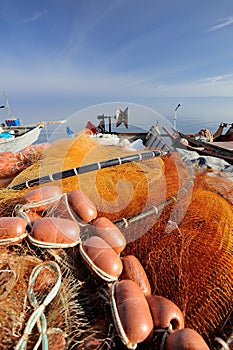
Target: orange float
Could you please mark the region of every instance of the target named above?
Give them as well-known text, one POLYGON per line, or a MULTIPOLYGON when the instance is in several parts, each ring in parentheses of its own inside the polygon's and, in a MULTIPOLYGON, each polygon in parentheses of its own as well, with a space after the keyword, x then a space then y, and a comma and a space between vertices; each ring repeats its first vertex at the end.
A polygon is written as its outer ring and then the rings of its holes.
POLYGON ((62 190, 57 186, 50 185, 42 187, 29 191, 24 197, 25 202, 29 204, 31 204, 30 209, 31 211, 40 212, 46 210, 50 205, 53 202, 60 199, 62 195, 62 190))
POLYGON ((112 313, 113 320, 117 331, 124 345, 126 345, 128 349, 135 349, 138 343, 145 341, 151 334, 153 329, 153 322, 149 307, 143 292, 136 282, 129 280, 122 280, 124 281, 114 282, 112 289, 112 297, 111 301, 112 313))
POLYGON ((93 222, 92 228, 92 232, 106 241, 116 252, 118 254, 123 251, 126 245, 126 240, 124 236, 114 223, 113 224, 110 220, 105 217, 100 217, 93 222))
POLYGON ((151 287, 148 278, 144 269, 139 261, 135 256, 131 255, 127 255, 120 260, 122 260, 123 268, 122 274, 120 275, 120 279, 122 280, 129 279, 127 280, 132 280, 137 283, 142 290, 145 296, 147 296, 151 294, 151 287))
POLYGON ((0 245, 4 244, 13 243, 17 243, 22 242, 23 238, 27 236, 26 225, 27 227, 27 222, 25 219, 17 217, 1 217, 0 220, 0 245))
POLYGON ((80 230, 79 225, 75 222, 71 220, 53 217, 46 217, 36 221, 33 225, 31 234, 28 238, 33 238, 32 243, 39 246, 40 244, 36 242, 45 242, 45 247, 47 242, 49 246, 51 244, 57 245, 55 244, 63 244, 67 246, 74 246, 80 242, 80 235, 79 237, 80 230))
POLYGON ((87 223, 91 221, 97 217, 97 210, 95 206, 92 202, 86 195, 83 191, 79 190, 73 190, 73 191, 67 194, 67 196, 68 202, 71 208, 83 221, 87 223))
POLYGON ((204 340, 197 332, 193 330, 188 328, 184 328, 176 331, 175 332, 170 334, 167 339, 165 345, 165 350, 210 350, 204 340))
POLYGON ((184 318, 182 313, 178 306, 176 305, 170 300, 164 297, 156 295, 149 295, 151 296, 147 296, 147 302, 148 302, 153 319, 154 327, 156 329, 170 329, 173 331, 184 328, 184 318))
POLYGON ((117 280, 120 275, 122 271, 122 263, 120 258, 118 255, 105 240, 97 236, 93 236, 88 238, 84 243, 80 244, 80 252, 83 259, 90 269, 91 268, 98 276, 107 281, 113 281, 117 280))

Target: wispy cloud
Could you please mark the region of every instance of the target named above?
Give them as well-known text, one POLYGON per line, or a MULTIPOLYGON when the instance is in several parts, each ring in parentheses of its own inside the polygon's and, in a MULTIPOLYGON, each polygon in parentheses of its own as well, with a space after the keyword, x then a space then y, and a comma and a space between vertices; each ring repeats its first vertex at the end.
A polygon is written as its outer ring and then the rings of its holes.
POLYGON ((90 5, 89 1, 89 10, 80 21, 78 13, 77 15, 77 19, 71 23, 71 30, 70 37, 64 50, 67 57, 69 56, 71 57, 76 55, 80 50, 84 43, 88 42, 88 38, 95 30, 99 26, 101 26, 101 23, 104 23, 106 18, 112 14, 121 3, 120 0, 117 2, 102 1, 97 7, 93 1, 94 5, 90 5))
POLYGON ((233 73, 229 74, 221 75, 209 77, 202 80, 202 82, 206 82, 213 83, 226 81, 231 80, 233 79, 233 73))
POLYGON ((32 16, 32 17, 25 20, 24 19, 24 23, 28 23, 33 22, 37 20, 41 17, 47 14, 47 11, 45 10, 43 11, 38 12, 32 16))
POLYGON ((20 70, 16 68, 12 71, 12 67, 4 67, 4 71, 0 69, 1 76, 4 88, 8 91, 14 91, 24 96, 34 96, 38 95, 49 96, 78 96, 81 98, 94 98, 100 96, 107 98, 113 97, 117 100, 132 98, 153 98, 154 96, 161 97, 178 97, 182 96, 187 97, 222 96, 229 96, 233 97, 233 74, 218 75, 197 80, 182 81, 178 83, 174 83, 156 80, 152 81, 150 76, 139 74, 112 72, 113 73, 88 69, 71 69, 69 70, 61 65, 59 69, 51 69, 51 67, 42 67, 38 70, 32 69, 20 70), (23 84, 26 80, 27 84, 23 84))
POLYGON ((215 31, 221 29, 225 27, 233 24, 233 17, 231 17, 233 16, 229 17, 225 19, 224 20, 223 22, 210 28, 208 31, 209 32, 215 31))

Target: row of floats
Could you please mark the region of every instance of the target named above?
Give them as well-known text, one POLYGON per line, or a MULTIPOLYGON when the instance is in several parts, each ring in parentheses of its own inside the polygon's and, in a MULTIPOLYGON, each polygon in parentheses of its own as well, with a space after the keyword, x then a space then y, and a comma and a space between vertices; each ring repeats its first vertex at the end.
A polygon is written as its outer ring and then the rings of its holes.
POLYGON ((133 255, 121 256, 127 242, 124 236, 115 224, 105 217, 99 217, 96 207, 86 195, 80 190, 74 190, 69 193, 63 193, 59 187, 50 185, 31 190, 24 197, 24 203, 15 209, 13 217, 0 217, 0 240, 2 245, 17 244, 27 237, 34 245, 45 248, 58 247, 65 248, 72 247, 79 244, 80 255, 87 266, 94 274, 107 283, 108 288, 113 322, 117 333, 123 344, 129 349, 134 349, 141 343, 150 344, 150 349, 155 342, 156 335, 160 332, 167 335, 163 338, 163 350, 208 350, 208 346, 202 337, 193 329, 185 328, 183 315, 178 306, 165 297, 151 294, 151 287, 145 271, 137 258, 133 255), (47 216, 56 213, 63 212, 63 217, 47 216), (81 232, 88 229, 88 235, 83 240, 81 232), (54 202, 58 203, 54 211, 54 202), (64 203, 67 211, 64 211, 64 203), (50 210, 53 204, 53 211, 50 210))
POLYGON ((25 169, 30 165, 31 165, 35 158, 39 158, 41 157, 43 152, 49 145, 48 143, 43 143, 41 144, 31 145, 26 147, 21 151, 16 152, 14 153, 10 151, 2 152, 0 154, 0 178, 10 177, 11 176, 15 176, 20 172, 25 169))

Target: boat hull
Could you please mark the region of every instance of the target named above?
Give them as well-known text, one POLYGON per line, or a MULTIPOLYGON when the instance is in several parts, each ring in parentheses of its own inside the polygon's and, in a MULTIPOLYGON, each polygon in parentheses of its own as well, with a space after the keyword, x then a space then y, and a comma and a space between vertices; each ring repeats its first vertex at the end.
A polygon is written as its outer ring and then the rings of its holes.
POLYGON ((179 131, 179 136, 181 137, 177 139, 173 145, 173 146, 178 147, 178 140, 180 145, 181 144, 180 140, 184 139, 188 141, 188 143, 185 147, 189 149, 197 151, 200 155, 210 156, 222 159, 233 165, 233 141, 225 142, 206 142, 198 140, 196 140, 189 136, 181 133, 179 131))
MULTIPOLYGON (((0 141, 0 152, 4 152, 8 151, 15 152, 21 151, 25 147, 30 145, 37 141, 40 135, 43 125, 39 125, 35 127, 25 127, 25 131, 22 135, 18 136, 16 136, 12 139, 4 139, 4 141, 0 141)), ((22 129, 23 131, 24 127, 20 127, 22 128, 18 128, 18 130, 22 129)), ((17 130, 17 128, 13 128, 10 130, 17 130)))

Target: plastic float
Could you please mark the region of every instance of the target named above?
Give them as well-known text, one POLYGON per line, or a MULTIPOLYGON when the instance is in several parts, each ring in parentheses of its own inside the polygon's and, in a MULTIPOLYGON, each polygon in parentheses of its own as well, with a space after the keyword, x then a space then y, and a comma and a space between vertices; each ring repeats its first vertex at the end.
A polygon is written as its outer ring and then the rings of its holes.
POLYGON ((0 152, 0 185, 3 184, 3 186, 7 185, 15 176, 28 167, 37 160, 41 159, 44 151, 50 144, 44 143, 42 144, 38 144, 25 147, 22 151, 16 152, 14 153, 10 151, 4 152, 0 152))

